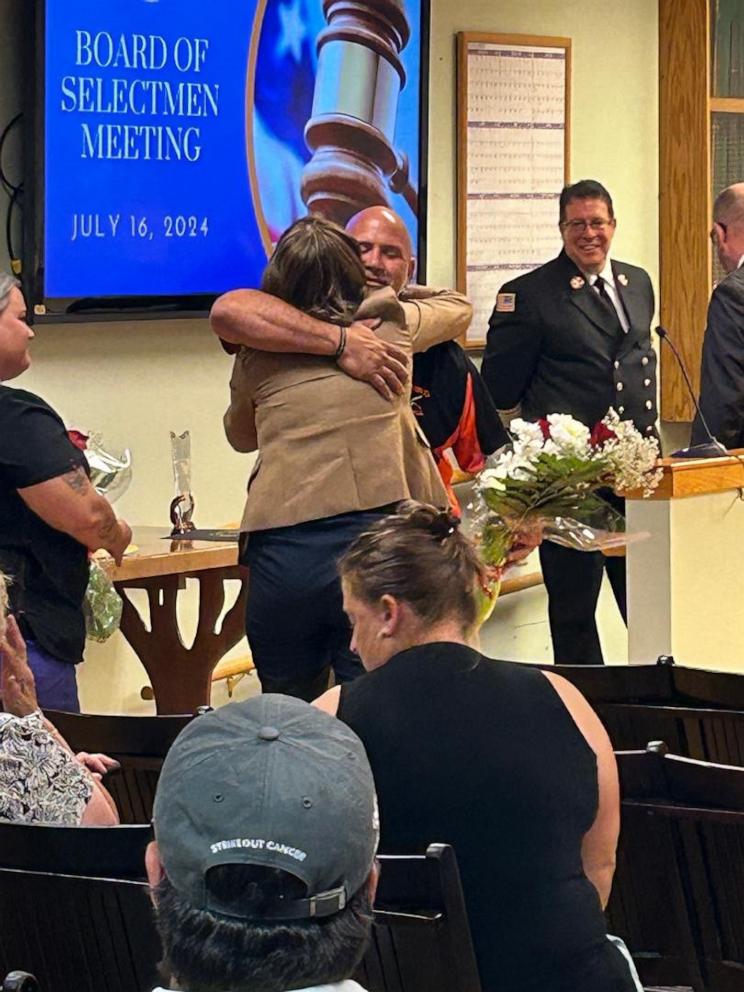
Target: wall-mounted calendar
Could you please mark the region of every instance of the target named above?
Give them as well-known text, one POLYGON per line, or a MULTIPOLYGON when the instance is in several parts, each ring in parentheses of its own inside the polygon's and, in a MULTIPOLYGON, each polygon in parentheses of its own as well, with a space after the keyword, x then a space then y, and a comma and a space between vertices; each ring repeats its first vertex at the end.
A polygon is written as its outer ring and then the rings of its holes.
POLYGON ((558 199, 569 173, 570 63, 571 39, 467 32, 458 34, 458 153, 457 176, 458 202, 458 288, 471 299, 475 312, 465 345, 475 348, 483 346, 496 296, 502 284, 546 262, 560 251, 561 241, 558 225, 558 199))

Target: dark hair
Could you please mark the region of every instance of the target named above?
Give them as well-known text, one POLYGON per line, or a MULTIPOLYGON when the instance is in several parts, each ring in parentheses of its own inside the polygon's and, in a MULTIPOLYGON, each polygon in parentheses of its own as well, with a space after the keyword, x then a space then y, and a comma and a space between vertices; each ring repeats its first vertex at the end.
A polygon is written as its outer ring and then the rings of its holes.
POLYGON ((301 881, 278 869, 238 864, 228 864, 210 869, 206 884, 220 901, 235 906, 236 918, 193 908, 164 876, 154 891, 157 924, 166 957, 165 965, 181 988, 193 992, 282 992, 288 989, 328 984, 351 977, 367 947, 372 923, 372 910, 368 884, 364 884, 339 913, 325 918, 295 921, 266 921, 237 918, 239 913, 260 915, 261 906, 282 896, 293 899, 306 895, 306 887, 301 881))
POLYGON ((339 226, 323 218, 311 215, 297 221, 282 234, 264 272, 261 287, 263 291, 280 298, 301 310, 319 318, 339 323, 350 323, 354 312, 365 298, 366 276, 357 242, 339 226))
POLYGON ((559 203, 559 224, 564 222, 566 209, 569 203, 575 200, 592 199, 599 199, 607 205, 610 219, 614 219, 614 213, 612 199, 607 189, 600 183, 594 180, 582 180, 570 185, 565 186, 561 192, 559 203))
POLYGON ((357 538, 341 558, 338 566, 341 577, 349 583, 357 596, 369 603, 378 602, 383 595, 390 595, 408 604, 422 620, 433 622, 456 615, 468 631, 474 626, 478 616, 477 589, 485 585, 485 567, 472 543, 459 529, 459 520, 450 513, 422 503, 407 501, 400 504, 396 514, 384 517, 357 538))

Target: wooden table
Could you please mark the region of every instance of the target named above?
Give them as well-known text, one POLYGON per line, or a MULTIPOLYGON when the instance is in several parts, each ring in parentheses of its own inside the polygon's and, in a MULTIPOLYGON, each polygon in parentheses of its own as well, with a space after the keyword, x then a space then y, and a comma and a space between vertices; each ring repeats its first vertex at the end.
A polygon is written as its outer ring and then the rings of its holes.
POLYGON ((121 565, 113 568, 112 579, 123 600, 121 631, 143 664, 151 681, 158 714, 189 713, 210 701, 211 674, 217 663, 245 635, 245 581, 235 602, 225 616, 218 632, 215 627, 225 602, 225 580, 243 578, 237 563, 237 544, 205 541, 173 542, 161 539, 169 534, 166 528, 143 527, 134 529, 133 539, 138 551, 126 556, 121 565), (182 641, 177 614, 177 595, 187 578, 196 578, 199 583, 198 625, 193 645, 188 649, 182 641), (150 614, 150 631, 127 595, 129 589, 147 590, 150 614))

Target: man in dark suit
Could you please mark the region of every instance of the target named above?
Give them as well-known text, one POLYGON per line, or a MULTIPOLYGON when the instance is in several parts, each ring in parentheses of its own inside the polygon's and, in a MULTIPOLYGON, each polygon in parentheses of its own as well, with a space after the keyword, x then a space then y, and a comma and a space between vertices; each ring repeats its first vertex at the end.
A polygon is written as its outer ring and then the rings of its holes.
MULTIPOLYGON (((482 374, 497 406, 504 411, 520 405, 523 418, 538 419, 553 413, 570 414, 590 427, 601 420, 611 406, 625 419, 631 419, 643 435, 654 436, 656 418, 656 358, 650 341, 650 324, 654 311, 654 293, 647 273, 638 267, 610 260, 609 252, 616 225, 611 197, 600 183, 584 179, 561 192, 559 224, 564 246, 559 257, 503 286, 491 316, 482 374)), ((625 559, 607 558, 597 552, 578 552, 544 541, 539 552, 549 600, 549 617, 556 664, 602 664, 603 658, 594 616, 605 566, 622 616, 625 621, 625 559)))
MULTIPOLYGON (((737 183, 722 191, 715 201, 710 236, 726 275, 715 288, 710 301, 702 354, 701 387, 699 405, 708 427, 715 438, 728 448, 744 448, 744 267, 744 183, 737 183)), ((693 423, 692 444, 703 443, 709 439, 699 414, 693 423)))

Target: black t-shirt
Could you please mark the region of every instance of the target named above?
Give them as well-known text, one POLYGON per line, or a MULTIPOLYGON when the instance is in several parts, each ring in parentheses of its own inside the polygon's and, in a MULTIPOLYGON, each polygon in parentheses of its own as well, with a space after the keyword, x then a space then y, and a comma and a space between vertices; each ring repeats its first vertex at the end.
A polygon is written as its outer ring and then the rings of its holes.
POLYGON ((34 639, 46 651, 60 660, 74 664, 82 660, 85 637, 85 627, 82 606, 88 578, 87 549, 68 535, 49 526, 26 506, 16 491, 65 474, 79 467, 87 468, 86 456, 69 441, 64 423, 50 406, 32 393, 0 385, 0 569, 10 577, 9 593, 12 611, 18 616, 25 635, 34 639))

